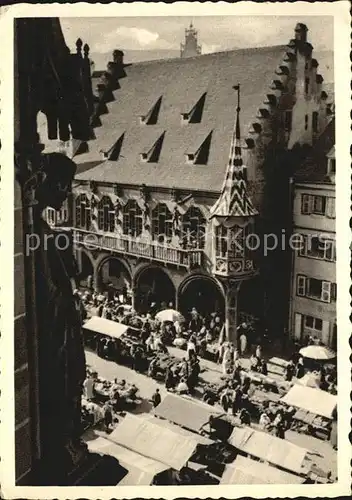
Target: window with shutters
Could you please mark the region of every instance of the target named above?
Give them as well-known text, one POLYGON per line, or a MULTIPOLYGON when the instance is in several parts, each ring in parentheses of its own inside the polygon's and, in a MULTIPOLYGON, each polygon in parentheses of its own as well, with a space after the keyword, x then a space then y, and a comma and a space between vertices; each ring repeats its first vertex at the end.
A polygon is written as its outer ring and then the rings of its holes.
POLYGON ((75 203, 75 227, 87 230, 89 230, 91 222, 91 204, 90 200, 87 195, 81 194, 76 198, 75 203))
POLYGON ((296 292, 298 296, 303 296, 303 298, 306 294, 306 277, 303 275, 297 275, 297 281, 296 292))
POLYGON ((312 195, 308 194, 302 194, 301 197, 301 213, 307 215, 311 214, 312 212, 313 203, 313 199, 312 195))
POLYGON ((319 215, 323 215, 325 214, 326 206, 326 197, 324 196, 317 196, 317 195, 313 197, 313 213, 319 215))
POLYGON ((331 288, 332 282, 322 281, 322 285, 321 300, 324 302, 330 303, 331 301, 331 288))
POLYGON ((303 257, 314 258, 324 260, 331 262, 336 262, 336 246, 335 241, 330 239, 318 237, 311 237, 306 235, 302 235, 303 239, 303 243, 300 247, 299 251, 299 255, 303 257))
POLYGON ((134 237, 140 236, 142 232, 143 216, 142 211, 138 204, 136 200, 130 199, 124 207, 123 210, 123 234, 128 235, 134 237))
POLYGON ((331 301, 336 302, 337 298, 337 284, 335 283, 331 283, 331 301))
POLYGON ((335 198, 331 197, 328 197, 326 201, 326 208, 325 215, 329 218, 335 219, 336 215, 335 208, 335 198))
POLYGON ((172 231, 173 225, 172 214, 165 203, 159 203, 152 211, 152 232, 153 238, 158 239, 159 242, 163 242, 165 239, 167 240, 172 238, 172 231))
POLYGON ((98 226, 99 230, 106 232, 114 232, 115 226, 115 212, 114 207, 111 200, 108 196, 103 196, 98 205, 98 226))
POLYGON ((297 275, 297 285, 296 290, 297 296, 306 297, 312 299, 318 300, 323 302, 330 303, 332 299, 332 295, 334 288, 333 283, 326 281, 308 277, 303 275, 297 275))

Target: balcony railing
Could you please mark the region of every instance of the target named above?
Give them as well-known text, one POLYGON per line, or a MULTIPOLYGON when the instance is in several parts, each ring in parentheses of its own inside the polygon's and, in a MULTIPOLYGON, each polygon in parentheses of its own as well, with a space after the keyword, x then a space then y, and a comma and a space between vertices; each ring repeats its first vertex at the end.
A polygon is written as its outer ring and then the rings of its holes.
POLYGON ((103 234, 77 229, 73 229, 73 240, 75 244, 79 244, 88 249, 100 249, 112 251, 129 255, 157 261, 164 263, 173 264, 177 266, 183 266, 189 269, 202 266, 202 262, 203 250, 195 249, 184 249, 178 248, 152 241, 147 241, 122 235, 108 234, 103 234))

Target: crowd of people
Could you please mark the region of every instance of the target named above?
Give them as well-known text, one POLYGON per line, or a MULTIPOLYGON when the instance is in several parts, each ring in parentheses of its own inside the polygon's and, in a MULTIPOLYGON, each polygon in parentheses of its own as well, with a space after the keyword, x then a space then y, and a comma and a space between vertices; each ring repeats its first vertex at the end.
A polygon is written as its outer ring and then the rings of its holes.
MULTIPOLYGON (((201 370, 199 358, 208 358, 209 346, 214 346, 215 360, 222 368, 222 377, 226 381, 216 391, 205 388, 202 400, 211 405, 219 403, 225 412, 237 417, 242 424, 249 425, 254 421, 264 430, 284 439, 287 428, 291 428, 295 409, 272 404, 268 401, 263 405, 259 414, 252 398, 254 387, 249 376, 246 376, 242 361, 243 356, 249 357, 249 371, 255 374, 268 375, 267 361, 263 355, 263 347, 260 343, 255 344, 256 338, 250 325, 243 322, 239 325, 237 334, 238 342, 236 346, 224 339, 224 320, 218 312, 202 315, 193 307, 183 321, 161 322, 156 317, 158 312, 173 308, 173 304, 161 303, 158 308, 153 302, 146 314, 139 316, 126 301, 125 297, 118 294, 108 296, 88 291, 82 293, 76 292, 84 309, 82 317, 94 315, 124 323, 139 332, 133 341, 130 337, 118 340, 102 336, 95 338, 93 344, 99 356, 129 365, 133 369, 165 383, 165 389, 176 393, 194 395, 199 382, 199 377, 201 370), (182 360, 170 356, 168 347, 172 345, 183 348, 186 352, 182 360)), ((294 378, 300 379, 307 373, 304 361, 297 348, 285 368, 283 379, 290 384, 294 378)), ((106 427, 110 428, 114 413, 121 408, 121 389, 113 384, 111 390, 115 392, 104 405, 106 427)), ((319 370, 319 387, 336 395, 336 372, 326 370, 320 365, 319 370)), ((151 397, 150 401, 154 407, 160 404, 161 398, 159 389, 151 397)))

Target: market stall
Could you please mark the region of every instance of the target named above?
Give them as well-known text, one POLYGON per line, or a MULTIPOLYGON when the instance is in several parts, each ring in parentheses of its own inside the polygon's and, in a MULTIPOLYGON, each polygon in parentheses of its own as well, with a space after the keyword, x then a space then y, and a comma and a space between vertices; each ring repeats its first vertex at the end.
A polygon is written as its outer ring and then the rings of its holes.
POLYGON ((302 484, 305 480, 304 478, 281 470, 270 465, 253 460, 249 458, 238 455, 232 464, 226 465, 224 473, 222 476, 220 484, 224 485, 229 484, 243 484, 247 485, 252 484, 274 484, 279 485, 302 484))
POLYGON ((123 334, 127 333, 129 327, 120 323, 97 316, 94 316, 84 323, 83 328, 83 332, 86 333, 97 334, 105 336, 116 339, 120 339, 123 334))
POLYGON ((306 475, 308 472, 308 450, 300 447, 290 442, 273 436, 267 433, 258 431, 246 426, 244 427, 235 427, 232 434, 229 439, 229 443, 241 452, 264 461, 272 465, 280 467, 297 475, 306 475))
POLYGON ((296 430, 303 432, 307 432, 327 439, 330 434, 331 422, 337 406, 337 396, 328 393, 319 389, 296 384, 290 390, 280 401, 297 409, 293 417, 296 422, 296 430))
POLYGON ((126 471, 124 476, 118 484, 120 486, 150 486, 157 475, 169 469, 169 467, 162 463, 150 458, 144 456, 117 444, 112 442, 108 439, 103 437, 99 437, 96 439, 87 442, 89 451, 106 455, 110 455, 118 460, 120 464, 126 471))
POLYGON ((272 375, 280 377, 284 377, 286 369, 289 363, 289 361, 283 359, 278 357, 273 357, 268 360, 267 365, 268 373, 272 374, 272 375))
POLYGON ((156 408, 155 407, 154 414, 156 416, 165 419, 189 430, 196 432, 200 432, 209 421, 211 416, 218 417, 223 413, 223 411, 207 404, 188 398, 172 394, 168 394, 156 408))
POLYGON ((151 421, 129 414, 128 414, 109 436, 109 440, 117 444, 149 458, 164 464, 167 468, 171 468, 178 471, 182 469, 195 451, 198 443, 196 438, 188 436, 184 436, 169 429, 160 426, 151 421))

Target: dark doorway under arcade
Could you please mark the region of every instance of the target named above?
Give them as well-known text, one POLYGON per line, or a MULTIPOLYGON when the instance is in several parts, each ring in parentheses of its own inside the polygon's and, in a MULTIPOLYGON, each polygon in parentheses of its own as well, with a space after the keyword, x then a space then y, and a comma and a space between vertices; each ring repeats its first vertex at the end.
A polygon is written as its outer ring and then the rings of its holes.
POLYGON ((152 267, 144 270, 138 275, 135 292, 135 309, 140 313, 145 313, 149 311, 153 303, 158 310, 161 307, 169 307, 170 303, 175 308, 175 287, 168 275, 161 268, 152 267))
POLYGON ((126 295, 131 289, 131 277, 123 263, 118 259, 114 257, 111 257, 104 261, 100 268, 99 274, 100 282, 100 289, 103 291, 111 291, 126 295))
POLYGON ((224 317, 224 309, 225 305, 224 298, 220 289, 211 279, 200 277, 196 277, 188 282, 185 286, 181 288, 179 299, 179 308, 182 313, 187 316, 193 307, 203 316, 207 316, 214 312, 218 312, 223 319, 224 317))

